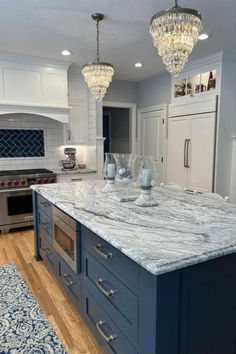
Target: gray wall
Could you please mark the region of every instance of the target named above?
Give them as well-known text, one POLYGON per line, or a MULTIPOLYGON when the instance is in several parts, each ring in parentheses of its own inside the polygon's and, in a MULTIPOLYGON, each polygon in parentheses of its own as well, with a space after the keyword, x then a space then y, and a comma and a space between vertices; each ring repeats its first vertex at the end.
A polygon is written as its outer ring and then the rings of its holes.
POLYGON ((110 86, 107 91, 107 93, 104 99, 104 101, 126 102, 129 103, 137 103, 137 82, 115 80, 114 80, 113 80, 110 85, 110 86))
POLYGON ((137 83, 138 89, 138 93, 137 102, 138 108, 143 108, 157 105, 162 104, 166 104, 170 103, 171 95, 171 76, 167 73, 163 73, 137 83))

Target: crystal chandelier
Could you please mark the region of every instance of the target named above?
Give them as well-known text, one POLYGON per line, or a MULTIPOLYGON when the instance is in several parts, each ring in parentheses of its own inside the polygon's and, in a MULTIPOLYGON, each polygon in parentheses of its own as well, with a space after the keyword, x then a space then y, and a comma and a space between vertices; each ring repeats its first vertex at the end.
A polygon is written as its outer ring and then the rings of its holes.
POLYGON ((91 16, 97 23, 97 52, 95 61, 91 63, 85 64, 82 69, 82 73, 86 82, 92 93, 97 101, 101 101, 105 95, 114 74, 113 65, 105 62, 100 62, 99 43, 99 21, 103 20, 104 16, 103 14, 96 13, 91 16))
POLYGON ((194 46, 197 42, 199 34, 202 28, 201 14, 194 9, 182 8, 178 6, 177 0, 175 0, 175 6, 170 9, 159 12, 154 15, 151 20, 150 33, 153 39, 154 46, 157 48, 159 54, 162 58, 164 64, 169 72, 176 76, 180 73, 187 61, 189 56, 192 51, 194 46))

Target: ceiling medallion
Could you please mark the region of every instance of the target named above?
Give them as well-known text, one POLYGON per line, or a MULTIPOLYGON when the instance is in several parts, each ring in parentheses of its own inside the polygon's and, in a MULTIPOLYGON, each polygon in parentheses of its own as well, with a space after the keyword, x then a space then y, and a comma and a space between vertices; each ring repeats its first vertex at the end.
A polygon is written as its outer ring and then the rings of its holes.
POLYGON ((96 13, 91 16, 97 23, 97 50, 96 59, 91 63, 85 64, 82 69, 82 73, 86 82, 92 93, 97 101, 101 101, 105 95, 114 74, 114 70, 113 65, 105 62, 100 62, 99 43, 99 21, 104 20, 104 14, 96 13))
POLYGON ((150 33, 153 39, 153 43, 162 59, 166 68, 173 76, 177 76, 182 70, 187 61, 189 56, 192 51, 194 46, 197 42, 200 31, 201 33, 202 27, 201 14, 197 11, 193 9, 179 7, 177 1, 179 0, 175 0, 175 6, 171 8, 157 13, 152 17, 150 27, 150 33))

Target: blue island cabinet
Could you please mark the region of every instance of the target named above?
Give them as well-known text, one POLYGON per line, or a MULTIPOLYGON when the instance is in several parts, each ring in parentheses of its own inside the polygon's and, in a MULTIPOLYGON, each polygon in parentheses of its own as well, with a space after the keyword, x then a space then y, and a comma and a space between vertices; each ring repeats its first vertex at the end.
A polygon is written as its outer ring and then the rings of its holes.
POLYGON ((61 285, 96 338, 105 353, 132 354, 236 354, 236 255, 232 254, 163 274, 159 275, 153 275, 86 227, 78 224, 78 253, 80 262, 78 275, 72 271, 53 246, 53 221, 52 204, 38 194, 34 193, 35 235, 35 260, 43 260, 56 277, 61 285))

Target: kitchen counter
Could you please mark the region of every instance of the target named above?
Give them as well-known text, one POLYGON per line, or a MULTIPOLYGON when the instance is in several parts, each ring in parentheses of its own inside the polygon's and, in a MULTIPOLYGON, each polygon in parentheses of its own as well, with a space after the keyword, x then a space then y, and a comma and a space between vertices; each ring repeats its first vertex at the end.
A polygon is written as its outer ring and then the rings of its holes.
MULTIPOLYGON (((134 202, 120 202, 116 200, 115 193, 102 193, 105 181, 89 181, 70 184, 35 185, 30 187, 35 191, 98 235, 154 275, 158 275, 203 262, 215 258, 236 252, 236 206, 217 199, 200 195, 190 195, 183 192, 157 187, 152 191, 159 203, 158 207, 144 208, 135 206, 134 202)), ((130 195, 139 195, 139 190, 133 186, 130 190, 130 195)))

